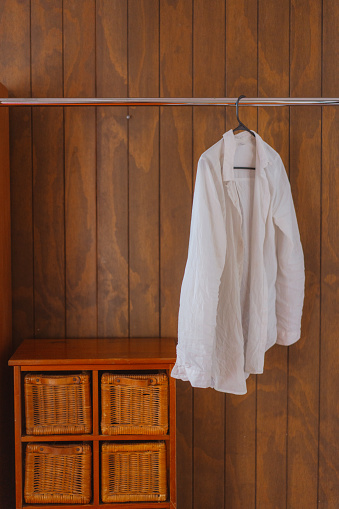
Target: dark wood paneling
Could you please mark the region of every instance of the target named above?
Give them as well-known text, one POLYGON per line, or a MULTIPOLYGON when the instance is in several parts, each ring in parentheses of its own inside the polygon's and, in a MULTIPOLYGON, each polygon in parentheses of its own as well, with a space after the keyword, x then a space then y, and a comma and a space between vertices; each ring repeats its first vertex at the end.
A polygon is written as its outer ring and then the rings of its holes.
MULTIPOLYGON (((224 507, 225 492, 224 487, 225 465, 225 395, 212 389, 194 389, 194 410, 193 421, 194 427, 193 456, 194 477, 193 481, 194 509, 204 509, 208 507, 224 507)), ((225 4, 224 0, 215 2, 212 10, 209 0, 199 0, 194 2, 193 35, 193 95, 197 97, 222 97, 225 93, 225 4)), ((199 156, 208 148, 220 139, 225 129, 225 112, 224 108, 213 107, 209 108, 195 107, 193 113, 193 170, 195 175, 199 156)))
MULTIPOLYGON (((288 351, 286 347, 275 346, 267 352, 265 356, 264 373, 257 377, 257 408, 256 431, 257 436, 256 451, 256 507, 263 509, 286 509, 286 461, 287 403, 287 367, 288 351)), ((259 96, 268 97, 276 96, 285 97, 289 95, 289 6, 287 2, 281 2, 277 4, 265 0, 259 2, 259 20, 258 47, 259 51, 258 72, 259 96)), ((287 108, 260 108, 258 112, 258 131, 265 141, 277 150, 285 163, 288 173, 289 147, 289 113, 287 108)))
MULTIPOLYGON (((32 151, 31 128, 31 110, 27 108, 18 108, 10 111, 9 119, 10 131, 11 226, 12 254, 12 264, 13 268, 12 281, 13 303, 13 346, 17 346, 23 337, 32 337, 34 330, 33 276, 33 252, 32 193, 26 191, 32 189, 32 151)), ((30 6, 28 2, 24 3, 20 0, 8 0, 0 4, 0 45, 2 49, 0 61, 0 81, 8 88, 9 96, 24 97, 30 97, 31 93, 30 78, 31 65, 30 56, 30 6)))
MULTIPOLYGON (((3 107, 0 111, 0 243, 1 247, 0 254, 0 376, 0 409, 6 409, 6 418, 0 419, 0 476, 1 480, 0 489, 0 501, 8 500, 9 504, 13 504, 14 492, 8 493, 8 487, 13 485, 13 453, 12 444, 8 437, 13 436, 13 421, 11 417, 13 410, 13 390, 7 386, 13 375, 7 364, 8 359, 12 352, 12 299, 11 276, 11 233, 10 210, 10 178, 9 155, 9 110, 3 107)), ((8 90, 0 83, 0 97, 8 97, 8 90)))
MULTIPOLYGON (((128 275, 128 147, 127 107, 98 107, 97 112, 97 235, 98 299, 98 336, 103 337, 127 337, 129 332, 128 275)), ((97 95, 101 97, 120 96, 127 97, 127 2, 101 0, 97 2, 96 37, 96 73, 97 95)))
POLYGON ((321 30, 322 0, 291 0, 291 18, 290 35, 291 57, 291 96, 298 97, 314 97, 321 96, 320 90, 321 84, 321 30))
MULTIPOLYGON (((129 244, 130 318, 130 336, 159 335, 159 174, 159 108, 139 107, 130 109, 129 132, 129 244)), ((155 0, 130 1, 128 14, 129 54, 129 96, 134 97, 157 97, 159 93, 159 2, 155 0)))
MULTIPOLYGON (((177 335, 177 319, 180 290, 187 254, 192 196, 192 109, 183 107, 161 108, 160 125, 160 313, 160 336, 177 335)), ((192 92, 192 1, 182 0, 175 1, 163 0, 160 4, 160 92, 162 97, 191 96, 192 92)), ((192 461, 193 457, 192 442, 193 421, 192 408, 192 389, 180 381, 177 385, 177 399, 178 403, 177 414, 177 453, 178 507, 189 509, 193 507, 192 492, 193 480, 192 461)))
MULTIPOLYGON (((339 115, 338 108, 323 108, 322 117, 322 176, 321 201, 322 205, 321 240, 321 319, 320 382, 319 465, 319 482, 318 505, 319 509, 335 509, 338 504, 339 496, 339 449, 338 442, 339 430, 338 407, 337 397, 339 390, 339 373, 338 366, 339 350, 338 345, 339 313, 338 281, 339 267, 338 259, 339 247, 338 165, 339 157, 337 134, 339 126, 339 115)), ((338 33, 339 15, 339 7, 337 3, 324 0, 323 5, 323 60, 322 93, 324 97, 338 95, 339 83, 338 53, 339 41, 338 33)))
MULTIPOLYGON (((64 244, 64 165, 63 142, 63 108, 35 108, 32 113, 33 139, 33 193, 34 249, 34 289, 35 335, 39 337, 61 337, 65 335, 65 279, 64 244)), ((62 71, 62 1, 52 3, 45 0, 37 0, 32 3, 31 14, 32 78, 32 97, 59 97, 63 96, 62 71)))
POLYGON ((338 506, 339 494, 339 450, 338 442, 339 430, 338 407, 337 397, 339 388, 339 375, 338 364, 339 352, 338 341, 339 319, 338 311, 339 307, 338 288, 337 280, 339 271, 338 255, 339 249, 339 238, 338 175, 335 170, 338 166, 339 153, 336 133, 339 127, 339 115, 337 109, 328 107, 323 113, 322 146, 322 209, 321 294, 321 339, 320 390, 319 469, 319 484, 318 505, 319 509, 334 509, 338 506))
MULTIPOLYGON (((247 394, 244 396, 226 395, 226 471, 225 488, 226 494, 225 509, 240 509, 244 507, 251 509, 255 507, 256 479, 256 376, 253 375, 247 379, 247 394)), ((235 2, 230 0, 226 0, 226 97, 236 97, 242 94, 253 97, 257 96, 257 0, 235 2)), ((250 128, 257 130, 257 113, 255 108, 240 108, 240 118, 250 128)), ((234 108, 227 108, 226 129, 234 128, 238 125, 234 108)))
POLYGON ((306 273, 305 295, 302 324, 302 336, 299 342, 289 348, 288 441, 288 478, 287 493, 288 507, 296 508, 300 507, 300 500, 304 501, 305 507, 317 507, 317 480, 319 390, 319 370, 320 272, 320 185, 321 175, 319 171, 321 167, 320 150, 321 146, 320 113, 319 108, 295 108, 291 113, 291 184, 304 253, 306 273), (309 227, 311 221, 312 228, 309 227))
MULTIPOLYGON (((338 70, 339 54, 339 36, 338 32, 339 16, 339 10, 338 3, 330 0, 323 0, 322 3, 322 97, 337 97, 339 88, 339 74, 338 70)), ((316 51, 320 51, 318 47, 316 51)))
MULTIPOLYGON (((176 335, 180 289, 187 255, 193 184, 199 155, 236 124, 235 108, 228 108, 226 126, 223 108, 130 108, 101 107, 34 110, 19 108, 10 111, 10 132, 12 237, 13 345, 32 335, 111 336, 176 335)), ((178 509, 297 508, 335 508, 339 497, 336 396, 338 389, 336 332, 338 328, 336 290, 338 236, 336 167, 338 159, 335 136, 338 119, 335 108, 298 108, 252 108, 240 107, 240 118, 280 153, 290 177, 306 262, 306 290, 301 340, 290 348, 274 347, 266 354, 264 375, 247 379, 247 396, 225 396, 212 390, 192 390, 189 383, 177 382, 178 437, 178 509), (319 338, 321 296, 321 345, 319 338), (324 168, 320 183, 320 162, 324 168)), ((0 7, 1 33, 0 79, 9 89, 9 96, 154 96, 289 96, 338 96, 338 6, 329 0, 277 2, 262 0, 217 0, 212 4, 206 0, 82 0, 31 0, 4 0, 0 7)), ((11 505, 6 493, 5 506, 11 505)))
POLYGON ((31 64, 32 84, 32 97, 62 97, 63 93, 63 72, 62 63, 63 56, 62 39, 63 35, 62 30, 62 0, 57 0, 53 2, 46 0, 32 0, 31 5, 31 46, 32 60, 31 64))
MULTIPOLYGON (((0 62, 1 82, 7 89, 10 97, 30 97, 31 50, 30 49, 30 2, 25 2, 21 0, 3 0, 0 5, 0 22, 1 28, 0 32, 1 56, 0 62)), ((17 114, 20 114, 20 110, 17 114)))
MULTIPOLYGON (((1 348, 1 378, 0 382, 2 415, 9 416, 1 419, 0 434, 0 475, 2 479, 0 489, 0 504, 9 507, 14 506, 14 497, 15 493, 14 480, 13 406, 13 398, 12 373, 5 365, 10 354, 20 342, 22 337, 32 337, 34 328, 33 269, 32 198, 32 158, 31 109, 19 108, 9 113, 9 132, 10 178, 11 194, 10 198, 11 216, 11 250, 12 274, 9 266, 4 266, 7 275, 12 275, 12 310, 13 324, 12 331, 13 337, 9 339, 8 334, 12 323, 7 324, 8 330, 2 337, 1 344, 5 339, 5 348, 1 348)), ((1 82, 9 89, 9 96, 29 97, 31 94, 30 81, 30 11, 29 4, 13 0, 0 3, 0 45, 2 49, 0 61, 1 82)), ((5 148, 6 136, 2 135, 1 140, 5 148)), ((2 191, 6 189, 5 184, 1 184, 2 191)), ((6 290, 2 287, 1 291, 6 295, 6 290)), ((1 200, 2 206, 6 204, 1 200)), ((6 158, 6 153, 1 156, 6 158)), ((5 306, 2 311, 7 311, 5 306)))
MULTIPOLYGON (((243 94, 249 97, 257 97, 257 49, 258 9, 257 0, 226 0, 226 97, 237 97, 243 94)), ((255 108, 242 108, 240 118, 246 125, 255 130, 257 125, 257 113, 255 108)), ((234 107, 226 107, 227 122, 226 125, 227 129, 235 128, 237 124, 234 107)))
POLYGON ((63 136, 63 112, 61 108, 38 108, 33 111, 33 199, 34 223, 34 291, 35 337, 64 337, 65 333, 65 270, 64 247, 64 179, 63 136))
MULTIPOLYGON (((66 265, 66 333, 68 337, 97 336, 97 281, 96 250, 96 116, 94 107, 65 108, 65 213, 66 265)), ((63 5, 64 49, 64 92, 66 97, 95 97, 95 0, 85 0, 80 3, 73 0, 66 0, 63 5)))
MULTIPOLYGON (((297 509, 301 505, 311 508, 317 508, 318 446, 319 383, 319 339, 320 317, 320 230, 321 148, 321 115, 319 107, 303 108, 293 107, 290 113, 290 179, 305 258, 305 297, 302 324, 302 339, 289 350, 288 439, 288 472, 287 501, 288 507, 297 509)), ((321 96, 321 1, 291 2, 291 68, 290 72, 291 96, 321 96)))

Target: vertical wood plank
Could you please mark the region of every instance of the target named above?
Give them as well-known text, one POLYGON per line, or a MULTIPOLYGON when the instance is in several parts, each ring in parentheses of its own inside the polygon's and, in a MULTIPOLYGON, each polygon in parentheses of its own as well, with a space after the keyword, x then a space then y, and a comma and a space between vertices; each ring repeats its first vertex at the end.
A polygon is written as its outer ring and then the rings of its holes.
MULTIPOLYGON (((339 125, 339 115, 338 108, 325 107, 322 113, 322 221, 321 248, 321 314, 320 389, 319 470, 319 509, 333 509, 338 505, 339 495, 339 457, 338 442, 339 430, 338 407, 339 376, 338 363, 339 351, 338 346, 339 310, 338 284, 339 262, 338 258, 339 248, 338 166, 339 156, 337 137, 339 125)), ((338 61, 338 37, 339 7, 337 3, 324 0, 323 5, 323 61, 322 92, 323 96, 337 94, 339 82, 338 61)))
MULTIPOLYGON (((249 97, 257 97, 257 0, 226 0, 226 97, 237 97, 243 94, 249 97)), ((240 118, 248 127, 256 130, 257 122, 257 112, 255 108, 249 108, 245 107, 240 109, 240 118)), ((228 129, 237 127, 237 121, 234 107, 226 107, 226 124, 228 129)))
MULTIPOLYGON (((96 134, 95 109, 91 107, 65 108, 65 206, 66 248, 66 333, 68 337, 89 337, 97 335, 97 321, 96 234, 96 134)), ((64 92, 66 97, 95 97, 95 0, 85 0, 80 3, 73 0, 64 0, 63 22, 64 30, 64 92)))
POLYGON ((338 407, 339 374, 338 363, 339 349, 337 340, 339 324, 339 302, 337 281, 339 270, 339 239, 338 174, 337 170, 339 158, 338 144, 335 137, 339 127, 339 115, 337 108, 329 107, 323 111, 322 148, 322 216, 321 285, 321 328, 320 399, 319 460, 319 486, 318 505, 319 509, 335 509, 339 499, 339 452, 338 442, 339 430, 338 407))
MULTIPOLYGON (((129 133, 129 216, 130 304, 130 336, 156 336, 159 332, 159 108, 147 107, 130 108, 129 133)), ((128 45, 129 51, 129 96, 134 97, 157 97, 159 93, 159 4, 158 0, 129 1, 128 21, 129 25, 128 29, 129 37, 128 45)))
POLYGON ((63 137, 63 113, 62 108, 36 108, 33 112, 33 200, 34 222, 34 298, 35 320, 35 337, 65 337, 65 274, 64 241, 64 170, 63 137))
MULTIPOLYGON (((245 507, 251 509, 255 507, 256 472, 256 377, 252 375, 247 380, 247 392, 246 396, 226 395, 226 451, 225 488, 226 492, 225 509, 241 509, 245 507)), ((226 0, 226 97, 236 97, 242 94, 255 97, 257 93, 257 0, 243 1, 226 0)), ((257 111, 253 108, 241 108, 240 113, 240 119, 250 128, 257 130, 257 111)), ((226 129, 235 128, 237 124, 234 107, 226 109, 226 129)))
MULTIPOLYGON (((16 366, 13 368, 14 372, 14 400, 15 422, 14 434, 15 436, 15 481, 16 507, 21 509, 23 500, 23 494, 22 451, 22 444, 21 440, 22 432, 22 423, 21 419, 22 411, 21 377, 20 366, 16 366)), ((6 493, 7 501, 12 500, 13 498, 10 493, 6 493)))
MULTIPOLYGON (((11 223, 12 257, 13 325, 13 346, 17 346, 23 337, 31 337, 34 331, 33 294, 33 254, 32 211, 32 193, 26 191, 32 188, 31 122, 31 108, 16 108, 9 111, 10 139, 11 191, 11 223)), ((1 82, 6 86, 9 92, 9 97, 27 97, 31 96, 30 79, 30 6, 28 2, 23 3, 19 0, 8 0, 1 3, 0 14, 0 44, 2 49, 0 63, 1 82), (19 32, 21 37, 16 37, 19 32)))
MULTIPOLYGON (((194 479, 193 483, 194 509, 204 509, 208 507, 224 507, 225 461, 225 395, 212 389, 194 389, 194 414, 193 418, 194 436, 193 448, 194 454, 194 479)), ((225 4, 224 0, 214 2, 213 10, 208 0, 195 0, 194 5, 193 32, 193 95, 197 97, 220 97, 225 95, 225 4)), ((225 109, 216 107, 195 107, 193 113, 193 170, 195 175, 198 159, 203 152, 221 138, 225 130, 225 109)))
POLYGON ((13 323, 13 347, 18 347, 23 337, 33 337, 34 333, 33 260, 33 232, 32 209, 32 158, 31 109, 26 108, 18 108, 10 113, 10 142, 11 218, 12 260, 13 323))
MULTIPOLYGON (((64 244, 64 165, 63 142, 63 108, 39 108, 33 109, 33 200, 34 222, 34 289, 35 337, 61 337, 65 335, 65 283, 64 244)), ((63 96, 62 75, 62 0, 53 4, 46 0, 34 0, 31 7, 32 82, 32 97, 59 97, 63 96)))
MULTIPOLYGON (((257 376, 257 412, 256 427, 257 441, 256 448, 257 452, 256 465, 256 506, 263 509, 280 508, 286 508, 286 465, 287 399, 287 358, 288 350, 284 347, 274 346, 265 354, 264 374, 257 376)), ((258 63, 258 88, 260 97, 280 96, 285 97, 289 95, 289 5, 286 1, 276 4, 265 0, 261 0, 259 4, 258 63)), ((260 108, 258 114, 258 131, 264 140, 277 150, 283 160, 288 172, 289 150, 289 112, 287 108, 260 108)))
MULTIPOLYGON (((6 294, 11 300, 12 318, 7 304, 2 307, 8 321, 7 326, 2 329, 3 334, 0 343, 0 403, 3 410, 0 428, 0 507, 15 507, 13 413, 13 389, 11 371, 7 366, 7 361, 14 347, 18 345, 22 337, 31 337, 34 331, 33 296, 33 263, 32 202, 31 127, 31 110, 24 108, 19 108, 9 112, 10 175, 2 175, 2 179, 10 177, 10 196, 7 203, 10 207, 11 219, 10 229, 11 254, 5 249, 3 262, 7 261, 6 254, 11 256, 12 272, 9 266, 3 266, 4 278, 12 277, 12 295, 6 294)), ((2 1, 0 7, 0 44, 1 50, 0 67, 1 83, 7 88, 10 97, 27 97, 31 96, 30 83, 30 6, 28 2, 23 3, 19 0, 2 1)), ((4 151, 2 156, 4 164, 1 171, 6 172, 6 144, 8 144, 8 135, 2 129, 1 147, 4 151)), ((4 111, 1 115, 1 128, 6 123, 4 111)), ((2 191, 8 193, 6 179, 2 184, 2 191)), ((8 221, 8 213, 2 212, 2 221, 8 221)), ((1 200, 1 205, 5 206, 6 202, 1 200)), ((5 293, 5 286, 1 289, 5 293)))
MULTIPOLYGON (((292 107, 290 117, 290 179, 305 258, 305 296, 302 323, 302 336, 299 342, 289 348, 288 438, 287 506, 296 509, 300 506, 300 500, 305 507, 317 508, 318 444, 319 382, 319 339, 320 315, 320 225, 321 153, 321 118, 320 107, 304 108, 292 107)), ((321 1, 305 1, 299 2, 291 1, 290 53, 291 57, 290 84, 292 97, 304 96, 321 97, 321 1)))
MULTIPOLYGON (((8 359, 12 353, 12 297, 11 274, 11 231, 10 208, 10 172, 9 149, 9 113, 8 108, 2 108, 0 112, 0 246, 0 286, 1 290, 0 297, 0 408, 6 409, 11 417, 0 419, 0 477, 2 481, 0 488, 0 503, 6 501, 8 494, 7 490, 13 481, 13 455, 12 444, 8 437, 13 436, 13 422, 12 418, 13 400, 13 392, 9 387, 9 382, 12 378, 12 373, 7 364, 8 359)), ((8 90, 0 83, 0 91, 1 97, 8 97, 8 90)), ((13 491, 9 496, 10 503, 13 503, 13 491)))
MULTIPOLYGON (((183 107, 161 108, 160 121, 160 308, 161 312, 160 327, 161 336, 176 336, 179 299, 181 284, 187 255, 192 195, 192 109, 183 107)), ((192 1, 179 0, 175 2, 168 0, 160 0, 160 91, 162 97, 191 96, 192 89, 192 1)), ((193 480, 192 463, 192 390, 188 383, 177 382, 177 451, 178 507, 189 509, 193 508, 192 491, 193 480)))
MULTIPOLYGON (((128 293, 128 188, 127 107, 97 107, 97 191, 98 283, 98 337, 128 337, 129 326, 128 293)), ((96 66, 97 78, 97 95, 101 97, 127 96, 127 2, 100 0, 96 3, 97 28, 96 32, 97 40, 96 66)))
POLYGON ((319 108, 294 108, 291 112, 291 184, 305 260, 306 281, 305 286, 305 296, 302 321, 302 333, 300 341, 289 348, 289 383, 288 406, 288 466, 287 499, 288 507, 299 508, 301 499, 306 507, 317 508, 317 503, 318 449, 319 375, 320 265, 320 200, 321 136, 320 113, 319 108))

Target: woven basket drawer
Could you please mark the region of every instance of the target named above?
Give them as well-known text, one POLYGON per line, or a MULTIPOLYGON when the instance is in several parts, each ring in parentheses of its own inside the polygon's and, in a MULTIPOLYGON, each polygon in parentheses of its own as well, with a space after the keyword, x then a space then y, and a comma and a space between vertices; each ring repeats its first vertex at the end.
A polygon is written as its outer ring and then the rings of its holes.
POLYGON ((166 434, 168 430, 168 378, 166 374, 154 374, 122 375, 110 373, 104 373, 101 378, 101 405, 102 409, 101 420, 101 428, 102 434, 110 435, 119 434, 166 434))
POLYGON ((62 434, 70 434, 91 433, 92 429, 92 415, 90 391, 90 376, 86 374, 60 375, 28 374, 25 377, 25 398, 26 432, 29 435, 62 434))
POLYGON ((165 501, 167 496, 166 463, 166 450, 164 442, 153 442, 151 443, 142 443, 120 444, 104 443, 102 446, 102 454, 101 458, 102 470, 102 502, 155 501, 165 501))
POLYGON ((28 443, 26 449, 24 498, 26 503, 89 503, 91 499, 91 447, 86 444, 75 444, 52 446, 46 444, 28 443))

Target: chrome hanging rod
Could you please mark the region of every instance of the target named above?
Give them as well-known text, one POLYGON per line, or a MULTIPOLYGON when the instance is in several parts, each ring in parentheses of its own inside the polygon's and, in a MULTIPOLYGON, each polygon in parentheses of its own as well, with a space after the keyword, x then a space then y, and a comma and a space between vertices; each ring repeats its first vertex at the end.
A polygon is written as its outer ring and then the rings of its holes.
MULTIPOLYGON (((210 105, 219 106, 234 106, 238 98, 0 98, 0 106, 6 107, 17 106, 206 106, 210 105)), ((321 106, 332 105, 339 105, 339 98, 243 98, 241 101, 241 106, 283 106, 306 105, 317 105, 321 106)))

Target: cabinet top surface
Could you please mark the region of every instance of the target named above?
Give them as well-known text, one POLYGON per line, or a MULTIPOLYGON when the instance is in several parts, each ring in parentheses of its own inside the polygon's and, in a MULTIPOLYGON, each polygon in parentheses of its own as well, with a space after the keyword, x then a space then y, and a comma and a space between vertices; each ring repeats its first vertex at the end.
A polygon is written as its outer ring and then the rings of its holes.
POLYGON ((10 366, 21 365, 47 365, 102 364, 110 363, 115 364, 137 364, 160 363, 169 364, 175 362, 176 354, 176 338, 108 338, 99 339, 26 339, 22 342, 8 362, 10 366))

